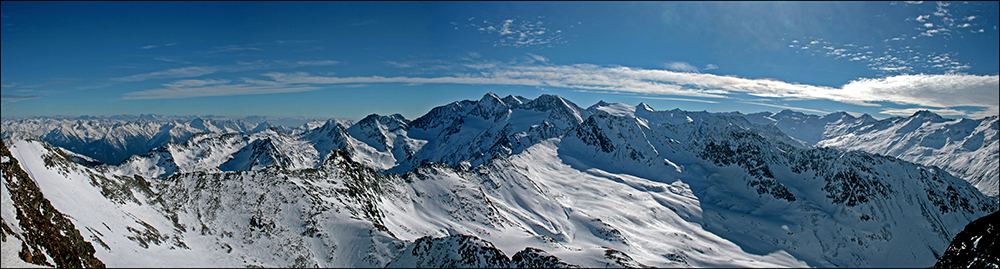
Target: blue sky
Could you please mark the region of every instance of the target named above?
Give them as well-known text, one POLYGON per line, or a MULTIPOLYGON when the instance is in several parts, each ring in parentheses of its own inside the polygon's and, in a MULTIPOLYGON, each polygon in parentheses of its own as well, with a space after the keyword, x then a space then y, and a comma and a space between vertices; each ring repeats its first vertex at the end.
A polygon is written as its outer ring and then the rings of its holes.
POLYGON ((758 112, 790 109, 815 115, 843 111, 857 115, 867 113, 877 117, 906 116, 924 108, 948 117, 977 118, 1000 113, 998 72, 1000 68, 998 26, 1000 7, 994 2, 21 2, 3 1, 0 70, 3 117, 54 115, 108 115, 129 114, 338 117, 358 119, 370 113, 400 113, 412 120, 434 107, 458 100, 481 98, 486 92, 535 98, 542 94, 558 94, 586 108, 600 100, 631 104, 646 103, 657 109, 758 112))

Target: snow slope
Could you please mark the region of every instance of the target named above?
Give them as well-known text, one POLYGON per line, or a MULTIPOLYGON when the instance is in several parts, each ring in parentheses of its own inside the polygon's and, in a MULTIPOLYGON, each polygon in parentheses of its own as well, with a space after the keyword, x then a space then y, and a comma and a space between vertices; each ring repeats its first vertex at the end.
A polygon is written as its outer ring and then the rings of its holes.
POLYGON ((818 147, 830 147, 846 150, 858 150, 876 154, 892 156, 904 160, 924 165, 941 167, 974 185, 987 196, 996 197, 999 191, 998 187, 1000 175, 997 168, 1000 164, 1000 127, 997 116, 988 117, 981 119, 962 119, 948 120, 928 111, 920 111, 909 117, 895 117, 882 120, 877 120, 867 115, 856 117, 840 112, 823 116, 807 115, 786 110, 775 114, 765 112, 746 115, 747 119, 757 124, 776 126, 790 136, 803 141, 806 145, 818 147))

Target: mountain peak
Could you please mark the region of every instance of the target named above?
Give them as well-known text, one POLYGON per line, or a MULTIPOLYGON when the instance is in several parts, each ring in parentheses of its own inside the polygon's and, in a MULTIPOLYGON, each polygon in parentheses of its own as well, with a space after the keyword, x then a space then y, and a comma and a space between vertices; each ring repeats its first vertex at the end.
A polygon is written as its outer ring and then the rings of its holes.
POLYGON ((821 118, 834 119, 839 119, 843 118, 854 119, 855 117, 843 111, 839 111, 837 112, 831 113, 827 115, 821 117, 821 118))
POLYGON ((941 118, 941 116, 928 110, 920 110, 916 112, 910 117, 923 117, 932 119, 941 118))
POLYGON ((636 107, 638 111, 640 109, 648 111, 656 111, 647 104, 643 102, 640 102, 636 107))
POLYGON ((476 105, 476 106, 471 112, 471 114, 481 116, 486 119, 497 118, 501 117, 509 111, 510 106, 509 106, 495 94, 493 92, 489 92, 480 99, 476 105))
POLYGON ((481 103, 483 101, 491 100, 499 102, 503 103, 502 102, 501 98, 499 96, 492 92, 488 92, 480 99, 481 103))
POLYGON ((797 112, 790 109, 784 109, 777 113, 772 116, 779 117, 799 116, 803 115, 803 113, 797 112))
POLYGON ((565 100, 560 97, 556 95, 543 94, 537 98, 528 103, 528 106, 534 109, 540 111, 547 111, 551 110, 555 108, 563 107, 567 107, 569 106, 565 100))
POLYGON ((516 107, 520 106, 524 104, 524 100, 525 98, 518 96, 508 95, 502 99, 503 102, 510 106, 516 107))

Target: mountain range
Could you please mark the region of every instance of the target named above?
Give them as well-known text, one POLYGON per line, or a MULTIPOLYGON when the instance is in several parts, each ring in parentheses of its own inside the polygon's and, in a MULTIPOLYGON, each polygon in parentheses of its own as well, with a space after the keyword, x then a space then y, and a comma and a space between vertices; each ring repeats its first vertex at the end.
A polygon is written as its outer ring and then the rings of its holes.
POLYGON ((963 226, 997 210, 998 118, 948 120, 929 112, 881 120, 844 113, 817 116, 788 111, 755 114, 694 112, 678 110, 657 111, 645 104, 597 103, 585 109, 559 96, 543 95, 533 99, 489 93, 480 99, 451 102, 410 121, 401 115, 370 115, 358 121, 340 120, 312 121, 293 128, 229 119, 3 119, 3 211, 4 249, 20 249, 19 260, 54 266, 131 266, 314 267, 722 267, 909 267, 934 265, 963 226))

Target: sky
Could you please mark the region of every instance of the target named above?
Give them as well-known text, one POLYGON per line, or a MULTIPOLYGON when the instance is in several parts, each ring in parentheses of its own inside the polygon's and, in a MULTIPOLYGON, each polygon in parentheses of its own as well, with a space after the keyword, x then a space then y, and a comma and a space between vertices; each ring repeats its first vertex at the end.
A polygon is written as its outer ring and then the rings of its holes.
POLYGON ((657 110, 776 112, 786 109, 818 115, 844 111, 856 116, 867 113, 877 118, 908 116, 925 109, 949 118, 980 118, 1000 113, 1000 60, 998 30, 1000 8, 996 2, 565 2, 37 2, 2 1, 0 39, 0 107, 3 117, 159 114, 163 115, 284 116, 359 119, 369 114, 401 114, 413 120, 434 107, 461 100, 478 100, 487 92, 535 98, 543 94, 559 95, 585 108, 601 100, 636 105, 642 101, 657 110))

